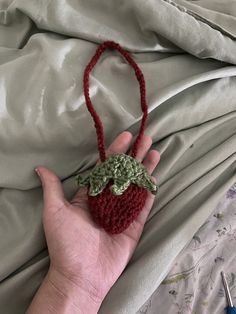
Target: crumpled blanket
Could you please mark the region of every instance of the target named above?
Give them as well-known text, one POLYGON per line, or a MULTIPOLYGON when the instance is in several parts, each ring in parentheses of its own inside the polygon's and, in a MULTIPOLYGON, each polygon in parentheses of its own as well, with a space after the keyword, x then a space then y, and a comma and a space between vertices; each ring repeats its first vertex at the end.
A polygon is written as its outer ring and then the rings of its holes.
MULTIPOLYGON (((165 278, 175 258, 207 218, 223 195, 236 180, 236 9, 234 0, 204 0, 197 1, 175 0, 147 0, 112 1, 100 0, 0 0, 0 158, 0 312, 6 314, 24 314, 47 271, 49 260, 41 219, 42 201, 41 182, 34 172, 36 165, 43 165, 55 171, 62 181, 68 199, 76 193, 75 173, 84 173, 93 167, 98 156, 95 130, 90 116, 85 105, 82 87, 83 70, 93 54, 98 44, 105 40, 114 40, 130 52, 143 71, 146 80, 149 115, 147 133, 153 137, 153 147, 161 152, 161 160, 155 172, 161 190, 146 223, 143 234, 132 258, 124 271, 106 297, 99 312, 103 314, 129 314, 136 313, 165 278)), ((92 100, 103 121, 107 146, 121 131, 128 130, 137 135, 142 114, 140 108, 138 84, 130 67, 116 51, 106 50, 91 75, 90 90, 92 100)))

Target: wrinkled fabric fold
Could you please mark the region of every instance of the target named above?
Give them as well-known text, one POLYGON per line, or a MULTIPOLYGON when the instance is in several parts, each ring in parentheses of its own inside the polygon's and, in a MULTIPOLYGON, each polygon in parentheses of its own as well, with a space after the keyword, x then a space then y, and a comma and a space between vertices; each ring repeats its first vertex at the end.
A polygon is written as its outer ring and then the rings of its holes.
MULTIPOLYGON (((176 257, 211 213, 222 196, 236 180, 236 13, 230 0, 224 1, 224 7, 220 6, 218 0, 193 2, 182 0, 117 1, 71 0, 44 1, 40 0, 3 0, 0 5, 0 215, 0 312, 7 314, 24 314, 47 271, 49 260, 42 224, 43 195, 40 181, 33 170, 36 166, 43 165, 53 170, 61 178, 67 199, 71 199, 76 191, 75 174, 84 174, 95 165, 98 155, 96 135, 93 123, 85 105, 82 82, 84 69, 94 53, 98 44, 105 40, 114 40, 130 52, 142 70, 146 81, 149 116, 147 132, 153 139, 153 147, 161 153, 161 160, 154 174, 160 186, 160 191, 144 228, 143 234, 132 258, 124 271, 103 301, 99 314, 135 314, 165 278, 176 257)), ((106 147, 121 131, 128 130, 137 135, 142 115, 140 104, 138 84, 132 69, 116 51, 107 50, 101 58, 90 76, 90 93, 93 104, 100 115, 104 126, 106 147)))

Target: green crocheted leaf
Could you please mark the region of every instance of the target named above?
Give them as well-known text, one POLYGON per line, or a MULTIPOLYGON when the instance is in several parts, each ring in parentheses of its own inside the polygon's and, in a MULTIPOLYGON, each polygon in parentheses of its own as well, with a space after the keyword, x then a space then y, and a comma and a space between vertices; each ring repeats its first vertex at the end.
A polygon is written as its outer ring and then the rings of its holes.
POLYGON ((104 188, 105 188, 109 181, 113 180, 113 185, 111 186, 111 190, 114 195, 121 195, 128 188, 131 183, 136 184, 149 190, 155 195, 158 191, 158 185, 152 181, 151 177, 142 163, 130 156, 125 154, 116 154, 110 156, 103 162, 95 166, 95 168, 91 171, 90 175, 85 178, 83 178, 77 174, 76 179, 78 187, 89 186, 89 194, 94 196, 102 192, 104 188))

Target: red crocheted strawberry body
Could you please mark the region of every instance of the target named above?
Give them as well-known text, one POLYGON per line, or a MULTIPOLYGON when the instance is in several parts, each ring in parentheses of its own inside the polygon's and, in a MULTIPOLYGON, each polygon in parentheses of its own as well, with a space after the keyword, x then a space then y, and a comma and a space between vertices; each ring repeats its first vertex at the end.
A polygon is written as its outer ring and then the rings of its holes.
POLYGON ((144 207, 148 192, 147 189, 140 187, 134 184, 130 184, 127 190, 121 195, 113 195, 109 187, 110 187, 111 183, 109 183, 106 187, 101 193, 96 196, 92 196, 88 195, 89 203, 91 214, 94 220, 98 225, 102 227, 109 233, 113 234, 117 234, 123 232, 137 217, 143 208, 144 207))

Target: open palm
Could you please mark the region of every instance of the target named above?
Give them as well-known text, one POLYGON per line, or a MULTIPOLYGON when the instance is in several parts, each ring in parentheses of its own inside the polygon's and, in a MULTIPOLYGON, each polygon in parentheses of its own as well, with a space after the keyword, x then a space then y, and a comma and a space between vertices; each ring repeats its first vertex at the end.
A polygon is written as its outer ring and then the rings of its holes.
MULTIPOLYGON (((50 267, 60 274, 66 279, 83 288, 96 298, 104 298, 107 293, 124 269, 131 257, 142 233, 143 227, 154 201, 154 195, 148 192, 148 197, 144 208, 134 222, 122 233, 113 235, 107 233, 105 230, 94 223, 88 207, 87 188, 81 188, 75 195, 71 201, 65 199, 63 188, 59 178, 53 172, 47 168, 42 166, 38 166, 37 171, 42 181, 44 197, 43 219, 43 223, 51 262, 50 267)), ((148 172, 152 174, 160 159, 159 151, 153 150, 149 151, 152 141, 150 137, 145 135, 142 140, 136 159, 142 161, 148 172)), ((122 132, 114 141, 107 150, 107 156, 116 153, 126 153, 129 149, 133 138, 131 133, 127 132, 122 132)))

